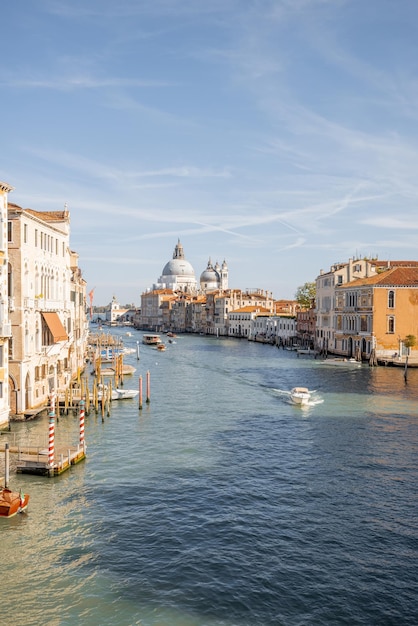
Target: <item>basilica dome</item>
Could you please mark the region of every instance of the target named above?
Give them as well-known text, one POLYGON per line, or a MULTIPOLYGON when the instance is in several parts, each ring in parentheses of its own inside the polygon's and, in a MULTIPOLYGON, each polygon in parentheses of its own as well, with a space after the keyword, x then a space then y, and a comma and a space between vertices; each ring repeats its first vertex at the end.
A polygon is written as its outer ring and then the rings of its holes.
POLYGON ((179 239, 173 254, 172 259, 165 264, 157 283, 154 283, 153 290, 170 290, 175 293, 182 292, 190 294, 207 293, 205 292, 220 289, 224 290, 228 289, 228 268, 224 260, 221 267, 217 261, 213 266, 210 257, 206 268, 201 274, 198 283, 192 264, 185 259, 183 246, 179 239))
POLYGON ((191 264, 185 259, 174 258, 167 263, 166 264, 162 272, 162 276, 182 276, 195 277, 195 273, 193 268, 191 264))
POLYGON ((183 247, 179 240, 175 248, 172 259, 165 264, 157 285, 160 288, 172 289, 174 291, 180 291, 195 292, 197 288, 197 284, 194 270, 191 264, 185 259, 183 247))
POLYGON ((202 273, 200 277, 200 283, 201 287, 204 291, 212 289, 218 289, 220 282, 220 277, 218 272, 213 267, 210 258, 206 268, 202 273))

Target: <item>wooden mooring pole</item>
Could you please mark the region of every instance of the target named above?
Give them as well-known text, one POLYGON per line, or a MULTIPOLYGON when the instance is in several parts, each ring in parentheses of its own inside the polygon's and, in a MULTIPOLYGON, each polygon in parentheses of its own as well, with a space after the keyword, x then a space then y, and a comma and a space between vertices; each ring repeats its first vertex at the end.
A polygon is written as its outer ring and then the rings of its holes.
POLYGON ((150 403, 150 372, 148 369, 146 376, 146 403, 150 403))
POLYGON ((142 410, 142 399, 143 401, 142 392, 142 375, 140 375, 139 378, 139 410, 142 410))

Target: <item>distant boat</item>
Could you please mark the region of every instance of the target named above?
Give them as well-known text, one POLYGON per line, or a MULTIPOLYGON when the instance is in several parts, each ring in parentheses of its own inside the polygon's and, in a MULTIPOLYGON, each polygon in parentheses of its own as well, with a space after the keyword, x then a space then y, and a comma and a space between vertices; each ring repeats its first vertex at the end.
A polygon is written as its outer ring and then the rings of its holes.
POLYGON ((14 492, 5 487, 0 490, 0 517, 12 517, 18 513, 23 512, 27 508, 29 501, 29 495, 22 492, 14 492))
POLYGON ((166 346, 162 343, 161 343, 157 345, 156 348, 159 351, 164 351, 166 350, 166 346))
POLYGON ((333 366, 356 367, 362 367, 362 362, 357 360, 353 358, 328 358, 320 362, 320 364, 333 366))
POLYGON ((290 393, 290 398, 293 403, 299 405, 303 405, 308 403, 311 397, 310 391, 305 387, 294 387, 290 393))
POLYGON ((150 345, 157 345, 162 343, 162 341, 160 335, 156 334, 144 334, 142 338, 142 340, 143 344, 150 345))

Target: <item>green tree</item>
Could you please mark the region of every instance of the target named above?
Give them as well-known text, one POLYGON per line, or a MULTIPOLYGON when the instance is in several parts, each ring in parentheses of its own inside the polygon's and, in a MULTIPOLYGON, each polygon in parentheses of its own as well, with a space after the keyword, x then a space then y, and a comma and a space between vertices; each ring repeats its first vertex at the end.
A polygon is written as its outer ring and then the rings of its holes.
POLYGON ((413 335, 408 335, 404 338, 403 342, 405 347, 409 349, 408 350, 416 345, 416 337, 413 335))
POLYGON ((295 300, 304 308, 310 308, 316 296, 316 282, 307 282, 298 287, 295 296, 295 300))
POLYGON ((403 341, 404 346, 408 349, 408 352, 406 357, 405 364, 404 377, 406 383, 407 380, 407 375, 408 361, 410 352, 410 348, 414 347, 416 344, 416 337, 413 335, 407 335, 403 340, 403 341))

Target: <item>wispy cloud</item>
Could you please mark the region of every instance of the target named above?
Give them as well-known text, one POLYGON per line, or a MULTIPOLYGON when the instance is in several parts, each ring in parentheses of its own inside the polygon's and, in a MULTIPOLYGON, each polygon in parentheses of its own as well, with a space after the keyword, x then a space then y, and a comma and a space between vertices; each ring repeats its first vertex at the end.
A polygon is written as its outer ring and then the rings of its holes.
POLYGON ((418 216, 416 213, 415 215, 406 217, 390 217, 375 215, 371 217, 359 220, 361 224, 372 226, 376 228, 400 230, 404 231, 413 230, 418 230, 418 216))
POLYGON ((3 75, 0 85, 10 88, 31 89, 43 89, 63 91, 71 91, 81 89, 98 89, 120 87, 153 88, 172 87, 174 83, 158 80, 145 80, 130 78, 120 78, 108 77, 102 78, 91 76, 58 76, 51 78, 52 76, 35 78, 31 77, 21 77, 17 78, 13 76, 7 78, 3 75))

